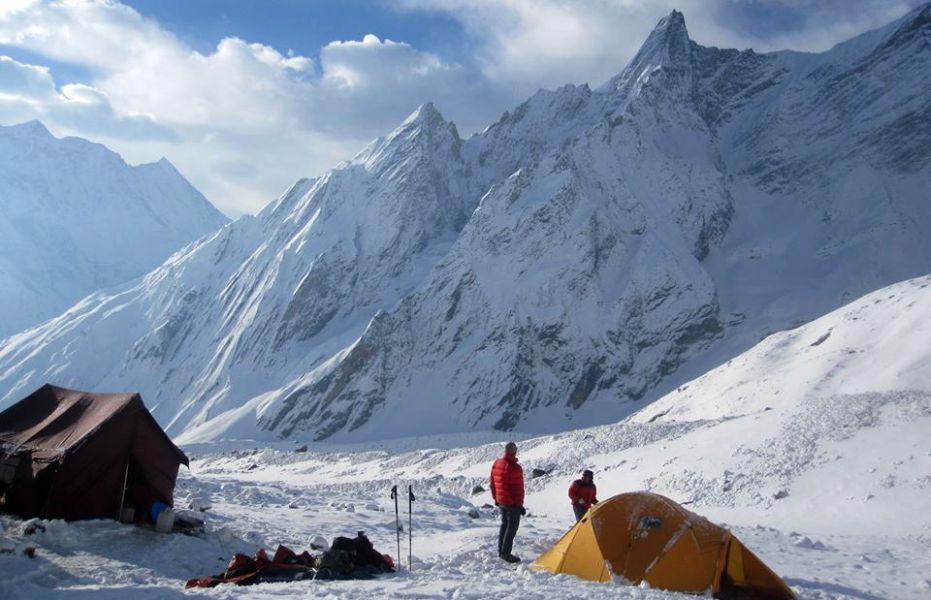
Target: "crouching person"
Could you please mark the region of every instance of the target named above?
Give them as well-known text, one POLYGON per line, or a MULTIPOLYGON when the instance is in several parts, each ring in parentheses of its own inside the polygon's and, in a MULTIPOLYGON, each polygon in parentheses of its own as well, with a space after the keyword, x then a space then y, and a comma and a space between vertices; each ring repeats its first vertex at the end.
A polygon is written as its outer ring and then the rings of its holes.
POLYGON ((571 501, 576 520, 576 522, 580 521, 592 505, 599 503, 596 497, 597 489, 593 479, 593 472, 590 470, 584 470, 580 479, 573 481, 569 488, 568 494, 571 501))
POLYGON ((524 487, 523 470, 517 459, 517 445, 513 442, 508 442, 505 447, 505 454, 496 460, 492 467, 490 479, 490 489, 492 497, 501 514, 501 524, 498 537, 498 554, 501 559, 513 563, 520 562, 520 558, 512 553, 513 542, 519 525, 521 516, 527 513, 523 505, 524 499, 524 487))

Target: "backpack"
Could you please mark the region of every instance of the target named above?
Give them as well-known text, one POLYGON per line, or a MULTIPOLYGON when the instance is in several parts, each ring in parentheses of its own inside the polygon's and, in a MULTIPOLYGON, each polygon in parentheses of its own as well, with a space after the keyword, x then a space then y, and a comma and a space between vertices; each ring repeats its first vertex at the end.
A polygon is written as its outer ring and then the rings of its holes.
POLYGON ((346 578, 350 576, 355 567, 354 562, 347 551, 331 548, 320 555, 315 562, 319 573, 327 575, 325 577, 321 576, 321 578, 332 579, 346 578))
POLYGON ((339 537, 335 537, 331 545, 331 550, 345 552, 355 567, 372 567, 378 572, 389 572, 393 571, 386 561, 383 555, 375 550, 373 545, 363 532, 359 532, 355 538, 339 537))

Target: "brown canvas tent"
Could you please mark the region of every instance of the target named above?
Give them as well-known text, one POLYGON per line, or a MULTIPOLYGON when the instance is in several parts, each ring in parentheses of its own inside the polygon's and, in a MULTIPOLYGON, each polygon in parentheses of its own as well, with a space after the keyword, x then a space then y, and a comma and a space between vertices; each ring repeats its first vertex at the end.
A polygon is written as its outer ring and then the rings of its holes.
POLYGON ((730 532, 693 513, 666 497, 648 492, 619 494, 596 505, 567 533, 530 566, 535 569, 570 574, 594 581, 620 581, 634 585, 645 583, 654 588, 701 594, 710 592, 717 598, 750 598, 762 600, 789 600, 795 596, 783 581, 730 532))
POLYGON ((139 394, 99 394, 61 388, 47 384, 0 414, 0 491, 5 511, 25 517, 62 518, 68 520, 99 518, 118 518, 123 504, 135 503, 137 508, 144 509, 156 500, 172 506, 175 482, 180 464, 188 465, 188 458, 168 437, 145 406, 139 394))

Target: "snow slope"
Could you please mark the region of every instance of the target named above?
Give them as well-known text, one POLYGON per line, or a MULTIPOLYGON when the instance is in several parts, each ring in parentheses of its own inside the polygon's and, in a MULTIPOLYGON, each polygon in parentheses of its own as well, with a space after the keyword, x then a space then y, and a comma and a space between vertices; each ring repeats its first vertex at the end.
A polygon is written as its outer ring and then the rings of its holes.
MULTIPOLYGON (((625 490, 646 489, 689 503, 687 508, 727 525, 804 599, 925 599, 931 592, 931 477, 931 369, 931 348, 926 344, 931 303, 931 277, 926 276, 884 288, 795 330, 774 334, 754 348, 619 423, 518 441, 527 479, 529 513, 518 532, 515 551, 529 561, 556 540, 573 522, 565 490, 582 468, 594 468, 600 499, 625 490), (544 477, 529 478, 532 467, 550 470, 544 477)), ((179 479, 178 505, 210 503, 205 539, 161 535, 110 522, 44 523, 46 531, 25 536, 23 522, 0 516, 0 545, 22 551, 28 544, 37 547, 37 559, 0 554, 0 593, 5 598, 42 599, 93 594, 97 598, 136 597, 273 598, 282 597, 533 598, 574 597, 667 600, 690 597, 654 590, 593 583, 503 566, 492 554, 498 524, 487 492, 472 493, 475 485, 485 485, 491 461, 502 450, 503 433, 476 433, 351 446, 316 444, 301 452, 292 441, 263 446, 244 441, 185 445, 193 467, 179 479), (414 485, 413 571, 364 582, 307 582, 181 592, 185 579, 222 571, 231 553, 284 544, 304 549, 315 535, 331 538, 365 529, 380 550, 396 555, 393 504, 387 493, 392 484, 414 485)), ((401 556, 407 566, 408 543, 404 535, 401 556)), ((402 502, 401 518, 407 532, 407 509, 402 502)))
POLYGON ((322 439, 345 442, 490 429, 541 433, 618 420, 778 331, 806 322, 884 285, 931 272, 931 201, 931 125, 926 92, 931 87, 931 5, 821 54, 743 52, 702 47, 690 40, 680 12, 663 19, 625 70, 597 90, 580 85, 540 92, 467 141, 428 103, 395 130, 320 179, 300 181, 254 218, 244 218, 175 256, 139 281, 86 299, 59 317, 0 345, 0 406, 10 404, 47 381, 78 388, 139 390, 168 432, 189 441, 244 437, 322 439))
POLYGON ((79 138, 55 138, 37 120, 20 125, 0 128, 0 197, 4 209, 0 213, 0 337, 18 332, 58 314, 89 293, 136 278, 160 264, 174 251, 228 222, 167 160, 131 167, 117 155, 104 147, 79 138))

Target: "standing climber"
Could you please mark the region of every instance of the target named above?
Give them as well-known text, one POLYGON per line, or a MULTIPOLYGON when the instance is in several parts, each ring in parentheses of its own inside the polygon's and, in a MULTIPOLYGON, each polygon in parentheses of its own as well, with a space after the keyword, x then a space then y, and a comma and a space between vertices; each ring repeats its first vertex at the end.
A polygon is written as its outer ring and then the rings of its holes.
POLYGON ((513 442, 507 442, 503 456, 495 460, 492 467, 490 479, 490 491, 495 503, 499 508, 501 516, 501 524, 498 537, 498 554, 500 558, 510 563, 520 562, 520 558, 512 554, 512 546, 520 521, 521 516, 527 514, 523 505, 524 499, 524 487, 523 470, 517 459, 517 445, 513 442))
POLYGON ((598 503, 596 495, 597 489, 593 479, 593 472, 589 469, 584 470, 580 479, 573 481, 569 488, 568 494, 571 501, 577 523, 586 513, 590 507, 598 503))

